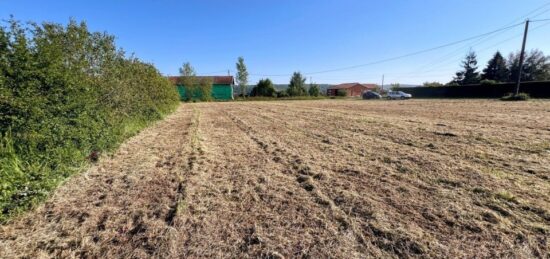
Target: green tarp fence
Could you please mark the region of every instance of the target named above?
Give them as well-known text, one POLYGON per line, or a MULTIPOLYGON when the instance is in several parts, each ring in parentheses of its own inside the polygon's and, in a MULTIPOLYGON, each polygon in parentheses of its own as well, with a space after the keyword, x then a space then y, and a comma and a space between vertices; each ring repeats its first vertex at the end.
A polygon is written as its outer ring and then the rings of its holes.
MULTIPOLYGON (((230 85, 216 84, 212 85, 212 98, 215 100, 225 101, 234 99, 233 98, 233 87, 230 85)), ((180 99, 186 101, 187 96, 186 95, 186 87, 182 85, 178 85, 177 88, 180 95, 180 99)), ((194 100, 200 100, 202 96, 200 92, 194 92, 192 98, 194 100)))

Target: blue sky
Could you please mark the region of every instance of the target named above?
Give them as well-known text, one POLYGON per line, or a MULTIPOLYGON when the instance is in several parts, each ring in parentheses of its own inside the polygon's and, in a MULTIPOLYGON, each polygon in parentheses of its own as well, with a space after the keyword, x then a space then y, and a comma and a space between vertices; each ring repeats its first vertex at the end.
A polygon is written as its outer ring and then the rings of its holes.
MULTIPOLYGON (((272 0, 254 1, 250 0, 142 1, 60 1, 0 0, 0 18, 7 19, 11 13, 21 21, 48 21, 67 23, 70 17, 87 22, 91 30, 107 32, 116 36, 118 46, 146 61, 154 63, 164 74, 175 75, 183 62, 190 61, 199 74, 227 74, 228 69, 234 74, 236 57, 243 56, 249 69, 251 84, 268 75, 275 83, 287 83, 292 71, 300 71, 317 83, 365 82, 380 83, 383 73, 387 83, 417 84, 426 81, 449 81, 470 47, 478 53, 481 68, 497 49, 506 54, 520 48, 523 27, 520 26, 485 37, 423 54, 380 64, 326 73, 313 74, 309 73, 363 64, 394 57, 464 39, 523 21, 528 13, 536 19, 550 18, 550 0, 415 0, 374 1, 364 0, 272 0)), ((550 22, 538 22, 532 24, 527 47, 540 49, 550 55, 550 22)))

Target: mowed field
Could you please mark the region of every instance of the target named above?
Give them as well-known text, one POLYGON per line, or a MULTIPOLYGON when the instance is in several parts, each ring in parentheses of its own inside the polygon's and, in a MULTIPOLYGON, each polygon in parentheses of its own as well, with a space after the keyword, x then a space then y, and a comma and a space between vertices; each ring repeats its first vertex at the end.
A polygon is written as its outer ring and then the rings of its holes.
POLYGON ((510 102, 471 100, 353 101, 324 100, 318 101, 203 103, 181 105, 175 113, 126 142, 111 156, 104 155, 97 164, 63 184, 44 205, 0 227, 0 257, 107 257, 111 258, 186 257, 345 258, 386 257, 548 257, 550 229, 550 101, 510 102))

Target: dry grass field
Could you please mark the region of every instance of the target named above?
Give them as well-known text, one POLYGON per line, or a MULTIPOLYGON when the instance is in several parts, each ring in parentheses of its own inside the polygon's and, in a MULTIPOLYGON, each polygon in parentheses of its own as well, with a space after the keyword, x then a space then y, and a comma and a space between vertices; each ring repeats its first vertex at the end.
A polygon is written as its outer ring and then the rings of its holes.
POLYGON ((312 257, 354 258, 377 257, 489 257, 548 258, 550 229, 550 101, 508 102, 480 100, 341 101, 317 101, 205 103, 182 104, 174 114, 124 143, 115 154, 105 156, 93 167, 63 184, 42 206, 0 227, 0 255, 5 258, 78 257, 138 258, 159 257, 254 257, 277 258, 312 257))

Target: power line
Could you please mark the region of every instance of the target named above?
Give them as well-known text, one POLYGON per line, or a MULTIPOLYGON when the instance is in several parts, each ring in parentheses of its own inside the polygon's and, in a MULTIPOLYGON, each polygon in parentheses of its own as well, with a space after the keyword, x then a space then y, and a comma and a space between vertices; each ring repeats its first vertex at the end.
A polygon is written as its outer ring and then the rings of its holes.
MULTIPOLYGON (((476 51, 477 54, 482 53, 495 47, 511 40, 516 39, 522 36, 523 36, 523 32, 522 32, 499 42, 497 42, 497 43, 482 49, 478 51, 476 51)), ((543 27, 550 25, 550 21, 540 25, 531 29, 530 27, 529 32, 533 32, 543 27)), ((436 70, 425 70, 421 72, 419 72, 419 74, 436 72, 436 70)), ((451 60, 451 62, 446 62, 441 64, 442 66, 456 62, 458 61, 456 60, 451 60)), ((397 82, 400 79, 405 78, 409 78, 407 77, 399 76, 397 82)), ((429 76, 427 75, 422 75, 427 77, 429 76)), ((440 69, 442 67, 440 66, 439 66, 440 69)))
POLYGON ((546 21, 550 21, 550 18, 546 19, 531 20, 530 22, 539 22, 546 21))
MULTIPOLYGON (((465 44, 465 45, 434 61, 426 64, 422 66, 415 71, 409 73, 411 74, 418 73, 418 71, 426 71, 426 68, 433 67, 437 66, 441 64, 447 64, 447 60, 453 59, 454 60, 457 55, 454 54, 464 50, 464 48, 471 48, 487 41, 505 32, 501 30, 501 32, 494 34, 488 36, 484 38, 481 38, 470 44, 465 44)), ((507 26, 512 24, 523 19, 530 17, 530 15, 535 15, 530 18, 535 18, 549 11, 550 9, 539 11, 550 5, 550 2, 538 7, 524 15, 503 26, 507 26)))
MULTIPOLYGON (((451 46, 482 37, 513 28, 524 24, 523 22, 509 26, 481 34, 464 39, 449 43, 426 49, 394 57, 380 60, 368 63, 339 68, 313 72, 303 73, 304 75, 308 75, 321 74, 346 70, 362 67, 378 64, 384 63, 409 57, 429 52, 451 46)), ((282 76, 288 76, 291 74, 278 74, 274 75, 262 74, 252 74, 250 75, 259 76, 271 77, 282 76)))

